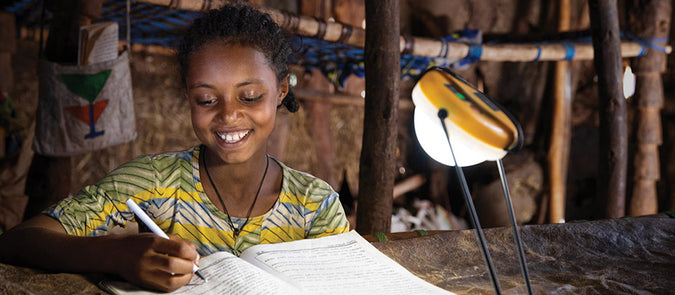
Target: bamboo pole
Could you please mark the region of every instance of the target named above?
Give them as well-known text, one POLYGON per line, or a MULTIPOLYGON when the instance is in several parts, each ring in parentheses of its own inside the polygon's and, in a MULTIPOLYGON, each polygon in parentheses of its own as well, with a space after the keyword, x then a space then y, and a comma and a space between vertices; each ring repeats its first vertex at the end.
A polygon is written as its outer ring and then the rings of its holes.
POLYGON ((364 50, 366 90, 364 125, 363 142, 361 153, 359 173, 359 186, 356 230, 361 234, 372 234, 376 232, 390 232, 393 201, 393 191, 396 166, 397 130, 400 72, 400 54, 398 50, 396 38, 399 34, 399 0, 383 0, 381 1, 366 1, 366 20, 367 28, 366 45, 364 50))
POLYGON ((596 54, 594 60, 594 64, 598 79, 600 127, 598 197, 606 203, 605 215, 609 218, 617 218, 625 215, 625 208, 627 161, 627 130, 626 105, 622 87, 622 67, 618 14, 616 0, 589 0, 589 12, 593 37, 593 44, 596 54))
MULTIPOLYGON (((559 61, 555 63, 554 74, 554 84, 553 89, 554 99, 552 129, 548 156, 549 168, 550 190, 550 223, 565 223, 565 215, 566 185, 567 178, 569 155, 571 136, 571 92, 570 61, 559 61)), ((570 0, 559 0, 559 9, 558 32, 565 32, 570 30, 570 0)))
MULTIPOLYGON (((480 60, 487 61, 522 62, 537 61, 576 60, 592 60, 594 55, 593 45, 586 42, 552 43, 488 44, 475 47, 459 42, 445 42, 435 39, 417 37, 396 36, 392 38, 398 38, 398 48, 401 53, 407 53, 418 56, 453 58, 463 58, 472 53, 480 52, 480 60)), ((299 16, 273 9, 261 7, 261 10, 270 14, 274 21, 287 30, 301 35, 330 41, 343 43, 357 47, 363 48, 365 43, 365 30, 359 27, 355 27, 335 22, 324 22, 308 16, 299 16)), ((138 2, 196 11, 202 11, 220 7, 229 1, 226 0, 136 0, 138 2)), ((640 55, 645 47, 637 42, 624 41, 619 43, 624 57, 635 57, 640 55)), ((671 47, 667 45, 666 50, 670 53, 671 47)))
MULTIPOLYGON (((632 60, 633 70, 636 76, 636 91, 634 98, 637 103, 636 135, 637 145, 634 161, 633 189, 629 209, 629 215, 636 216, 658 213, 658 199, 656 183, 660 178, 659 146, 663 143, 661 120, 661 113, 664 103, 663 85, 661 75, 666 70, 667 58, 665 53, 649 48, 647 54, 643 57, 632 60)), ((669 35, 672 5, 670 0, 633 1, 627 1, 627 7, 630 31, 640 38, 664 40, 660 45, 664 45, 669 35)))

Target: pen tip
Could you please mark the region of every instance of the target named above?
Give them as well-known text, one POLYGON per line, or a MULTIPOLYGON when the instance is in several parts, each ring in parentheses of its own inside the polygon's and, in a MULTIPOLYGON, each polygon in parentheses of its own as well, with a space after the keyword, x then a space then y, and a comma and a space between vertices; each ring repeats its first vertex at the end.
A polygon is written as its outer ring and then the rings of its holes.
POLYGON ((207 281, 206 277, 202 274, 201 273, 200 271, 196 271, 195 274, 200 277, 200 278, 206 282, 207 282, 207 281))

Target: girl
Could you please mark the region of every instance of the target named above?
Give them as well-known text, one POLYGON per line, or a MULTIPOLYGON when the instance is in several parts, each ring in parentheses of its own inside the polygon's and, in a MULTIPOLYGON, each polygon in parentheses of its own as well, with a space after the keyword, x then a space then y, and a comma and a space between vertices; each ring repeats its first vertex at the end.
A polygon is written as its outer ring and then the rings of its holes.
POLYGON ((287 58, 291 51, 280 29, 269 16, 247 6, 232 5, 213 11, 195 21, 182 40, 178 53, 182 80, 190 106, 193 129, 202 144, 185 151, 140 157, 119 167, 95 185, 84 188, 76 197, 64 200, 32 219, 0 236, 0 258, 3 262, 63 271, 82 272, 101 272, 117 274, 138 285, 165 291, 174 290, 190 281, 192 274, 192 266, 199 258, 217 251, 228 251, 237 254, 254 244, 280 242, 325 236, 349 231, 349 226, 337 195, 328 184, 308 174, 293 170, 266 154, 267 140, 273 130, 277 108, 284 106, 291 111, 297 110, 298 106, 289 88, 287 58), (126 225, 134 216, 125 203, 128 198, 133 199, 170 237, 169 241, 149 233, 127 235, 107 235, 113 227, 126 225))

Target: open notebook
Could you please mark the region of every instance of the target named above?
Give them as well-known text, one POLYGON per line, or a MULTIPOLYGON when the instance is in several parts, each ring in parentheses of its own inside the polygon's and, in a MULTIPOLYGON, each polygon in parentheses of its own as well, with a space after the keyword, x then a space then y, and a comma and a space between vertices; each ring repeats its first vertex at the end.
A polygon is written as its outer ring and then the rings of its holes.
MULTIPOLYGON (((170 294, 365 294, 454 294, 437 287, 417 277, 403 267, 380 252, 356 232, 352 232, 319 238, 272 244, 263 244, 250 247, 238 257, 226 252, 219 252, 200 259, 200 272, 209 280, 205 282, 196 276, 186 285, 170 294)), ((102 281, 101 287, 115 294, 157 294, 139 288, 125 282, 115 281, 102 281)))

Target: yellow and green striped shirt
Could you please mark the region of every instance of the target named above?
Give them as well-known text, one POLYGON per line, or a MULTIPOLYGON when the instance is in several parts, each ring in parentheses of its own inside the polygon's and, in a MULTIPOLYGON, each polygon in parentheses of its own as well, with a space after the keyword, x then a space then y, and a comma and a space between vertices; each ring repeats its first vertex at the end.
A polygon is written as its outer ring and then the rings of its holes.
MULTIPOLYGON (((65 199, 45 211, 46 214, 57 219, 70 235, 87 236, 105 235, 115 226, 126 226, 126 222, 133 219, 133 214, 124 202, 131 197, 151 218, 166 233, 178 236, 195 244, 200 255, 205 256, 218 251, 228 251, 237 255, 250 246, 263 243, 274 243, 325 236, 349 231, 349 226, 337 193, 325 182, 309 174, 291 169, 278 161, 283 173, 281 193, 271 210, 261 216, 252 217, 242 230, 236 241, 227 222, 227 215, 218 209, 205 195, 199 173, 199 146, 185 151, 140 157, 122 165, 94 185, 87 186, 74 197, 65 199)), ((242 225, 246 219, 232 217, 233 222, 242 225)))

